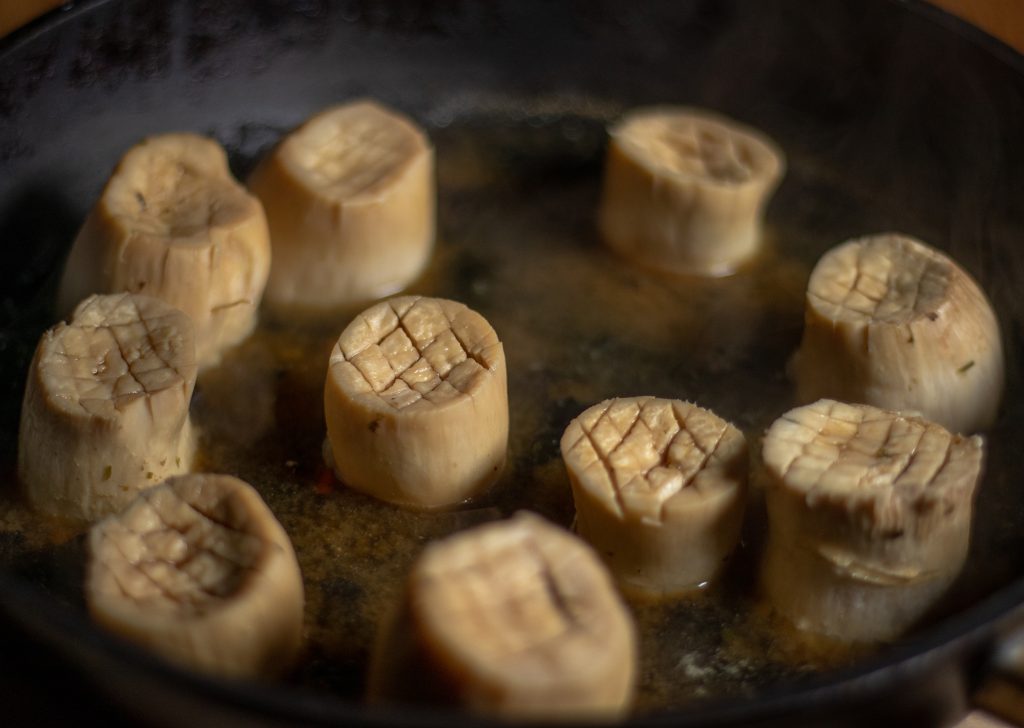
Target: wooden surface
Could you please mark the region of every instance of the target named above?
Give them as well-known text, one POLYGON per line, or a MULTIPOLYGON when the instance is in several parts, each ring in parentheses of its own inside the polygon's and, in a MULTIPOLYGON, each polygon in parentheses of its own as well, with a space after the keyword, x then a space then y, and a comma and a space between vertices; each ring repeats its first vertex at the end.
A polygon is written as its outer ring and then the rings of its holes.
POLYGON ((4 35, 14 29, 43 13, 62 4, 62 0, 0 0, 0 35, 4 35))
POLYGON ((1020 51, 1024 51, 1024 0, 931 0, 932 3, 972 23, 1020 51))
MULTIPOLYGON (((936 5, 972 23, 1020 51, 1024 51, 1024 0, 930 0, 936 5)), ((43 13, 62 4, 61 0, 0 0, 0 36, 7 33, 43 13)), ((956 728, 1004 728, 1010 725, 996 718, 976 711, 965 718, 956 728)))

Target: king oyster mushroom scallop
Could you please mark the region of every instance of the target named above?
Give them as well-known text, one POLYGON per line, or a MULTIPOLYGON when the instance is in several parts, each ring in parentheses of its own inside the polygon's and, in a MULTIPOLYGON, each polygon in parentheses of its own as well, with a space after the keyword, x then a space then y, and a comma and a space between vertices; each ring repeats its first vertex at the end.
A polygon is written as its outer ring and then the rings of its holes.
POLYGON ((140 292, 162 299, 186 313, 195 325, 196 357, 201 368, 216 362, 224 350, 245 338, 252 331, 270 267, 270 241, 262 205, 231 176, 224 150, 216 141, 192 134, 182 133, 149 137, 125 153, 76 238, 64 270, 58 297, 59 310, 66 311, 92 293, 140 292))
POLYGON ((825 399, 787 412, 768 429, 763 446, 769 531, 762 569, 762 586, 777 611, 803 630, 847 641, 867 642, 893 639, 919 619, 949 586, 962 569, 969 547, 973 505, 983 460, 983 439, 952 434, 941 426, 917 416, 825 399))
POLYGON ((649 267, 680 273, 715 276, 728 274, 753 256, 760 246, 763 209, 785 171, 783 152, 762 133, 705 110, 682 107, 657 106, 632 110, 611 129, 598 222, 604 242, 614 251, 649 267))
POLYGON ((523 512, 508 520, 486 524, 428 545, 411 570, 399 617, 386 629, 376 648, 370 675, 370 699, 404 702, 455 703, 477 713, 516 719, 588 718, 607 719, 623 716, 630 708, 637 671, 636 629, 604 566, 586 543, 537 516, 523 512))
POLYGON ((21 414, 18 450, 18 474, 28 501, 36 510, 66 519, 90 521, 120 510, 142 490, 190 469, 195 446, 188 412, 196 377, 192 321, 183 313, 156 298, 124 293, 89 297, 77 307, 69 323, 60 323, 42 336, 30 365, 21 414))
POLYGON ((185 666, 228 677, 254 677, 280 673, 290 664, 301 644, 304 596, 302 580, 293 548, 284 530, 254 489, 246 483, 228 475, 196 474, 175 477, 141 494, 125 510, 94 525, 88 536, 89 557, 85 593, 91 615, 102 626, 185 666))
POLYGON ((804 337, 792 363, 799 402, 810 402, 822 397, 865 403, 896 410, 914 410, 952 430, 967 433, 988 429, 995 421, 1004 386, 1004 361, 998 322, 990 304, 976 282, 949 257, 911 237, 894 234, 863 237, 843 244, 826 253, 814 268, 807 288, 804 337))
POLYGON ((668 594, 694 589, 713 578, 737 543, 744 512, 748 470, 746 441, 740 431, 708 410, 686 402, 650 397, 609 399, 586 410, 569 424, 560 442, 571 485, 576 508, 576 531, 600 553, 621 585, 631 591, 650 594, 668 594))
POLYGON ((315 315, 389 295, 408 285, 424 267, 433 246, 435 222, 434 153, 426 134, 409 119, 373 101, 361 100, 332 107, 314 116, 285 138, 252 174, 248 185, 263 201, 269 221, 274 260, 267 289, 266 302, 274 310, 315 315))
POLYGON ((508 431, 507 378, 503 346, 486 319, 459 302, 408 295, 384 301, 359 314, 341 334, 330 358, 324 396, 327 436, 325 454, 343 483, 377 498, 402 505, 431 508, 460 502, 481 491, 496 479, 506 459, 508 431))

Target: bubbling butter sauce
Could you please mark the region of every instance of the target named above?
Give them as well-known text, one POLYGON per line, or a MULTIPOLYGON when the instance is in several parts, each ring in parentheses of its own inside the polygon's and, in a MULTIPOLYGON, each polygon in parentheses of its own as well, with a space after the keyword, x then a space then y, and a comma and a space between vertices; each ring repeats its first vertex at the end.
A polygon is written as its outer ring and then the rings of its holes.
MULTIPOLYGON (((636 268, 602 247, 594 229, 605 141, 603 120, 554 115, 526 121, 481 115, 433 131, 439 175, 438 242, 430 267, 406 292, 457 299, 486 316, 503 342, 508 364, 511 426, 508 463, 498 483, 472 502, 441 511, 419 512, 398 508, 346 489, 323 463, 323 387, 329 352, 355 310, 317 324, 265 320, 251 337, 200 377, 191 411, 201 435, 200 469, 239 475, 257 488, 294 542, 306 586, 306 650, 287 682, 354 701, 361 701, 376 630, 398 599, 410 564, 428 540, 527 508, 569 528, 573 519, 572 496, 557 444, 564 428, 582 409, 611 396, 652 395, 694 401, 736 424, 748 437, 755 460, 761 435, 772 420, 792 405, 793 391, 784 369, 801 336, 806 279, 818 255, 839 241, 837 230, 872 230, 888 217, 869 195, 859 195, 812 161, 791 157, 789 174, 769 208, 763 253, 735 275, 722 279, 672 278, 636 268)), ((683 707, 697 700, 752 695, 851 663, 872 650, 804 638, 774 617, 757 593, 757 564, 765 529, 763 505, 755 483, 741 545, 716 583, 691 596, 661 601, 629 601, 639 627, 641 664, 636 708, 643 712, 683 707)), ((0 491, 0 564, 41 584, 57 598, 80 610, 84 552, 79 531, 39 520, 24 508, 14 487, 0 491)), ((1006 533, 1024 524, 1019 507, 998 509, 993 503, 1007 502, 1010 484, 995 476, 981 489, 980 513, 999 522, 978 538, 963 580, 938 615, 961 607, 1009 580, 1018 564, 1005 554, 1006 533)), ((998 473, 1003 451, 994 435, 988 471, 998 473)))

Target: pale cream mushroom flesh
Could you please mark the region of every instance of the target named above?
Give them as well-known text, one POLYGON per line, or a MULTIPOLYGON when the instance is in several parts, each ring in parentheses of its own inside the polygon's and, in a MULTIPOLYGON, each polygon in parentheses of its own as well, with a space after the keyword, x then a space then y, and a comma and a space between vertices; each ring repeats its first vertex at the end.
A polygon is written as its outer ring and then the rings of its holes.
POLYGON ((216 363, 224 350, 245 338, 253 329, 270 266, 269 234, 261 203, 232 178, 223 148, 212 139, 185 133, 150 137, 128 151, 119 163, 77 237, 65 267, 59 293, 59 307, 64 312, 92 293, 134 292, 154 296, 187 313, 195 327, 197 362, 203 367, 216 363))
POLYGON ((855 239, 827 252, 817 264, 808 283, 803 340, 792 364, 800 402, 810 402, 822 397, 871 404, 882 408, 914 410, 956 432, 971 433, 990 428, 995 421, 1004 388, 1004 359, 998 322, 989 302, 976 282, 948 256, 908 236, 888 234, 855 239))
POLYGON ((632 110, 611 128, 598 221, 603 240, 614 251, 645 266, 677 273, 713 276, 729 274, 753 257, 761 247, 763 211, 785 168, 784 156, 775 144, 760 132, 708 111, 683 107, 655 106, 632 110))
POLYGON ((377 699, 414 700, 418 682, 433 682, 430 694, 418 696, 431 702, 452 701, 476 713, 515 719, 585 718, 608 719, 622 716, 630 709, 637 672, 636 632, 630 614, 615 591, 608 572, 590 548, 578 538, 532 514, 520 513, 511 519, 487 524, 428 545, 411 571, 401 620, 379 645, 371 672, 371 694, 377 699))
POLYGON ((561 450, 568 471, 576 508, 576 530, 604 558, 620 585, 632 592, 654 595, 672 594, 694 589, 713 579, 738 541, 744 512, 748 469, 746 440, 740 431, 711 412, 687 402, 650 397, 610 399, 588 409, 570 423, 561 440, 561 450))
POLYGON ((432 250, 435 230, 434 151, 425 133, 409 119, 373 101, 360 100, 325 109, 287 136, 254 172, 249 181, 250 188, 263 200, 269 221, 274 259, 267 290, 267 305, 278 312, 315 315, 363 304, 404 288, 421 272, 432 250))
POLYGON ((196 378, 192 323, 185 314, 158 299, 125 293, 89 297, 77 307, 69 324, 62 323, 43 334, 30 366, 21 415, 18 462, 19 477, 28 501, 37 511, 75 521, 91 521, 120 510, 142 490, 157 484, 166 477, 190 470, 195 446, 188 410, 196 378))
POLYGON ((984 450, 982 438, 953 435, 941 426, 913 415, 825 399, 787 412, 768 429, 763 446, 769 531, 761 582, 776 610, 802 630, 854 643, 891 640, 913 625, 949 587, 964 565, 969 546, 974 497, 979 481, 984 450))
POLYGON ((280 673, 288 667, 301 645, 304 601, 302 580, 292 545, 281 526, 254 489, 242 480, 226 475, 196 474, 177 477, 141 494, 126 510, 95 525, 89 533, 89 558, 85 591, 90 613, 100 625, 179 664, 207 673, 234 678, 252 678, 280 673))
POLYGON ((330 357, 324 397, 328 441, 324 449, 340 480, 349 486, 389 502, 429 509, 459 502, 479 493, 498 477, 506 458, 508 431, 507 377, 503 347, 487 320, 461 303, 442 299, 410 296, 391 299, 376 305, 356 317, 342 333, 330 357))

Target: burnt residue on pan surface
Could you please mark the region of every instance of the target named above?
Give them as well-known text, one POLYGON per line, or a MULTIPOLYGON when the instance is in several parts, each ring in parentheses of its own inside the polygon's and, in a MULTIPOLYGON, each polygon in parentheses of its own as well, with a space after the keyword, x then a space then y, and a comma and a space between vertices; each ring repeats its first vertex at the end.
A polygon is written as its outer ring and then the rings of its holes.
MULTIPOLYGON (((53 322, 53 286, 63 252, 121 152, 149 132, 185 129, 213 134, 230 149, 234 171, 243 177, 286 131, 319 107, 369 93, 424 122, 438 150, 439 238, 432 264, 409 291, 460 299, 488 318, 504 342, 510 371, 511 455, 501 480, 477 502, 429 515, 396 509, 345 489, 322 464, 322 389, 328 354, 349 313, 317 327, 265 320, 253 337, 201 377, 192 411, 202 434, 204 468, 235 473, 257 486, 295 543, 307 586, 307 652, 287 681, 326 696, 360 700, 375 628, 396 599, 409 563, 428 540, 526 507, 569 526, 573 505, 557 442, 569 419, 606 396, 646 394, 691 399, 739 425, 753 442, 793 400, 784 365, 800 338, 804 286, 812 264, 824 250, 854 235, 898 228, 947 250, 978 278, 995 303, 1006 337, 1010 378, 1003 414, 992 432, 970 563, 955 590, 915 636, 1016 579, 1024 567, 1024 464, 1012 451, 1024 428, 1019 369, 1024 253, 1018 244, 1024 216, 1014 197, 1024 184, 1024 145, 1014 143, 1024 111, 1024 87, 1016 71, 894 3, 825 3, 813 14, 799 1, 654 3, 642 14, 621 3, 362 3, 274 2, 249 13, 247 3, 170 3, 158 9, 142 2, 106 2, 4 52, 5 65, 31 71, 25 80, 0 70, 0 237, 11 262, 0 271, 0 491, 0 565, 46 590, 51 599, 83 614, 81 536, 38 519, 22 507, 13 476, 18 410, 27 364, 40 333, 53 322), (630 266, 601 247, 594 226, 607 123, 629 106, 658 101, 709 106, 766 130, 787 152, 790 170, 769 208, 764 253, 738 275, 716 280, 662 277, 630 266)), ((697 700, 761 695, 859 661, 862 651, 797 639, 757 601, 756 564, 765 524, 755 496, 740 550, 720 584, 690 599, 632 606, 642 628, 641 712, 693 705, 697 700)))

